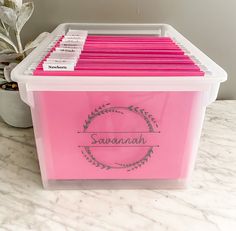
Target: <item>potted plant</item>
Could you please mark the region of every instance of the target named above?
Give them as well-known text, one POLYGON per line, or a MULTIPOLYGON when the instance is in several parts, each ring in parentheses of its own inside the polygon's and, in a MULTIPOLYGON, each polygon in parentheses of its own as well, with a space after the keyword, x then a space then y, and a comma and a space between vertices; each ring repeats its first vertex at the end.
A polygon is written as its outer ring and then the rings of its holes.
POLYGON ((21 40, 21 31, 26 22, 28 21, 32 14, 34 10, 34 6, 33 2, 24 2, 21 0, 0 0, 0 117, 7 123, 13 126, 18 127, 31 127, 32 123, 30 111, 29 107, 21 101, 20 97, 17 83, 13 82, 10 77, 12 69, 28 55, 43 39, 48 33, 45 32, 39 35, 35 40, 28 43, 23 47, 21 40))

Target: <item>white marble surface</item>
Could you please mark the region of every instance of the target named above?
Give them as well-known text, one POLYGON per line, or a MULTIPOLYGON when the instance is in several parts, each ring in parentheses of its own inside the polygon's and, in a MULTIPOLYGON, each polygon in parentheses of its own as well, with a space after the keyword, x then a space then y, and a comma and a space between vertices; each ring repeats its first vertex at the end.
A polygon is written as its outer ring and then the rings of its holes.
POLYGON ((21 231, 25 230, 60 231, 88 231, 92 230, 99 231, 105 230, 118 231, 136 231, 147 230, 160 231, 164 230, 177 231, 236 231, 236 101, 217 101, 208 108, 196 166, 193 176, 192 183, 188 190, 171 191, 149 190, 115 190, 67 191, 46 191, 42 189, 32 129, 15 129, 0 122, 0 230, 21 231))

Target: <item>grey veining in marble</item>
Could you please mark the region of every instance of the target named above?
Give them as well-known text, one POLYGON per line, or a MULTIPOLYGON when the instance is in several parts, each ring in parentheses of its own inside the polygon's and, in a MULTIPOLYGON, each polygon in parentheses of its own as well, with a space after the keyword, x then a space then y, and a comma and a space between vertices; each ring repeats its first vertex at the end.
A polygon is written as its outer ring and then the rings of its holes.
POLYGON ((47 191, 42 188, 32 129, 18 129, 10 127, 0 121, 0 231, 23 231, 27 230, 46 231, 108 231, 142 231, 163 231, 167 230, 174 231, 236 231, 236 101, 219 101, 212 104, 207 110, 197 161, 190 188, 186 190, 171 191, 149 190, 110 190, 72 191, 47 191))

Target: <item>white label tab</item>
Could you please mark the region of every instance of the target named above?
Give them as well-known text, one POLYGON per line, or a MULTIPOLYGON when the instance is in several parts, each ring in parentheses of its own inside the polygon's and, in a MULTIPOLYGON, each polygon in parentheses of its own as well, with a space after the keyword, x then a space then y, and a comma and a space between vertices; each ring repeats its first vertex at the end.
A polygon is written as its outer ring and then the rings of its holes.
POLYGON ((84 42, 80 41, 76 40, 78 41, 74 40, 67 40, 69 41, 64 41, 60 42, 60 47, 61 45, 74 46, 80 46, 82 48, 84 46, 84 42))
POLYGON ((65 35, 63 39, 67 40, 68 39, 84 40, 86 39, 86 36, 80 35, 65 35))
POLYGON ((77 38, 70 38, 64 37, 62 40, 62 42, 73 42, 84 43, 85 41, 85 39, 77 38))
POLYGON ((76 60, 74 59, 59 59, 47 58, 46 61, 43 62, 54 63, 70 63, 74 65, 75 66, 77 62, 77 58, 76 60))
POLYGON ((81 30, 77 30, 69 29, 69 30, 66 34, 67 36, 76 35, 78 36, 79 35, 87 36, 88 32, 89 31, 81 30))
POLYGON ((73 64, 75 66, 77 62, 77 61, 72 60, 68 60, 67 58, 67 60, 59 59, 48 59, 46 60, 42 63, 59 64, 57 63, 62 64, 73 64))
POLYGON ((68 48, 60 47, 56 47, 56 51, 58 52, 73 53, 80 55, 81 51, 81 49, 68 48))
POLYGON ((74 53, 62 52, 55 51, 51 53, 50 56, 50 57, 55 58, 59 58, 68 57, 71 58, 69 57, 74 58, 80 57, 79 56, 79 54, 74 53))
POLYGON ((58 64, 60 63, 56 64, 44 63, 43 66, 43 70, 46 71, 74 71, 74 65, 72 64, 66 63, 68 64, 58 64))
POLYGON ((70 44, 66 43, 68 44, 61 43, 60 46, 61 48, 65 48, 78 49, 83 50, 83 45, 75 44, 70 44))

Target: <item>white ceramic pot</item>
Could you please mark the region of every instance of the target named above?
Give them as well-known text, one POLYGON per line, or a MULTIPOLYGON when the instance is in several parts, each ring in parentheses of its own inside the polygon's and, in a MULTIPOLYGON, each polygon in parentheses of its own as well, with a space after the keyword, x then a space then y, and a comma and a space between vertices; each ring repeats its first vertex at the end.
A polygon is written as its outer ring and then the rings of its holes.
POLYGON ((32 127, 32 121, 31 114, 29 106, 24 103, 21 99, 20 96, 19 91, 15 91, 5 90, 0 88, 0 115, 5 122, 10 125, 16 127, 23 128, 32 127))

